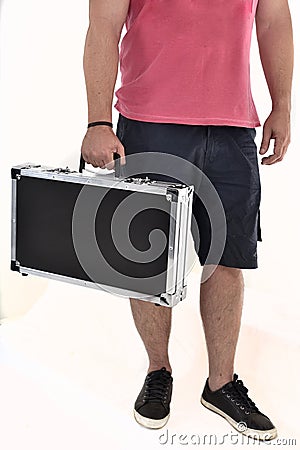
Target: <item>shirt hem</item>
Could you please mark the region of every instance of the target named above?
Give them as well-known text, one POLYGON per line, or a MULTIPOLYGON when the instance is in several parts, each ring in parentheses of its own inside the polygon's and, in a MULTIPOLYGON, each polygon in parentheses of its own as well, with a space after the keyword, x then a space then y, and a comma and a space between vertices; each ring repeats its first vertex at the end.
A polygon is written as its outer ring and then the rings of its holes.
POLYGON ((121 114, 130 119, 135 120, 139 120, 149 122, 158 122, 195 125, 214 125, 237 126, 242 126, 250 128, 260 127, 261 125, 260 121, 249 121, 241 119, 234 119, 214 117, 199 117, 195 118, 185 117, 174 117, 155 115, 149 115, 137 113, 128 112, 128 110, 124 111, 122 107, 118 104, 114 105, 114 106, 121 114))

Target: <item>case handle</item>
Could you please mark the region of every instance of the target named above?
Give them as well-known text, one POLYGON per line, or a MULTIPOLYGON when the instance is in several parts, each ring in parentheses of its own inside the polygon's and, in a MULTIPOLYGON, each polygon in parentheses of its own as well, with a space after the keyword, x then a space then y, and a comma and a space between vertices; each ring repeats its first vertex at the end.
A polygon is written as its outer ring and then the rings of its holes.
MULTIPOLYGON (((120 163, 120 156, 118 153, 114 152, 113 155, 114 162, 115 168, 114 166, 115 177, 118 178, 122 177, 123 175, 123 167, 120 163)), ((82 153, 80 156, 79 173, 83 173, 82 172, 85 167, 85 161, 82 155, 82 153)))

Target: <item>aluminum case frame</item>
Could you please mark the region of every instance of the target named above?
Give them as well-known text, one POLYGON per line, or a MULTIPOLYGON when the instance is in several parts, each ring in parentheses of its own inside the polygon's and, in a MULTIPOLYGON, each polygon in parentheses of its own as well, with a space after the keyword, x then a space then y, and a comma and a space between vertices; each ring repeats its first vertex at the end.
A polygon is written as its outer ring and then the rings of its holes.
POLYGON ((11 199, 11 270, 17 271, 23 275, 33 275, 84 286, 99 289, 99 284, 59 274, 55 274, 23 266, 21 262, 16 260, 17 246, 16 232, 17 222, 17 198, 18 188, 17 184, 21 177, 32 177, 63 181, 80 184, 87 184, 109 188, 138 191, 165 196, 171 204, 170 209, 171 217, 176 218, 170 221, 166 290, 159 295, 148 295, 144 293, 114 288, 115 293, 136 298, 142 296, 141 300, 153 302, 158 305, 173 307, 186 297, 187 253, 188 234, 191 224, 192 206, 194 186, 177 183, 172 183, 144 178, 137 178, 131 177, 120 179, 116 178, 113 173, 103 174, 96 173, 87 175, 65 168, 56 168, 29 163, 12 166, 11 173, 12 184, 11 199))

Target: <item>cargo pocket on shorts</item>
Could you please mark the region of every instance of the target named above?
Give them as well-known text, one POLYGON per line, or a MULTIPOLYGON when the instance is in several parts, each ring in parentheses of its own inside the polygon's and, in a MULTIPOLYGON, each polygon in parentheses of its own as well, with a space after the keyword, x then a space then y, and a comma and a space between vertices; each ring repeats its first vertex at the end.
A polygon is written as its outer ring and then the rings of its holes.
POLYGON ((260 208, 258 211, 257 226, 257 239, 258 241, 262 241, 261 232, 260 216, 260 208))

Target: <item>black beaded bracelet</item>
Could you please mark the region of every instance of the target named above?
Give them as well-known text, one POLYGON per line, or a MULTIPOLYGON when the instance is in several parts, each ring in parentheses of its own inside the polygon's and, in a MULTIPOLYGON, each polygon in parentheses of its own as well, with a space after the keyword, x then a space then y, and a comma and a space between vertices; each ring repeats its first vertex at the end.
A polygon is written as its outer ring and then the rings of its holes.
POLYGON ((111 122, 103 121, 98 121, 94 122, 88 123, 88 128, 100 125, 106 125, 111 127, 112 128, 113 128, 113 124, 111 122))

